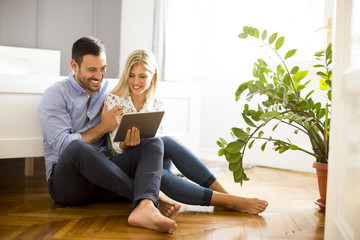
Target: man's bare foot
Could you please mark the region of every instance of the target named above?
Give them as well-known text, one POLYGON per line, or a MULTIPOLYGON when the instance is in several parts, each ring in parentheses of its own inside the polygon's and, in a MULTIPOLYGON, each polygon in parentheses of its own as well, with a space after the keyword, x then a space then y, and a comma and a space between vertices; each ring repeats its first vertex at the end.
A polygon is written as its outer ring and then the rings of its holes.
POLYGON ((213 194, 211 201, 211 205, 225 207, 232 210, 253 214, 258 214, 266 210, 268 204, 266 201, 255 198, 249 198, 241 197, 229 194, 220 193, 214 191, 213 194))
POLYGON ((160 211, 154 206, 152 200, 148 199, 142 199, 139 203, 129 216, 128 223, 133 226, 146 228, 154 230, 161 232, 172 233, 177 230, 177 226, 176 222, 171 219, 161 215, 160 211))
POLYGON ((165 216, 170 218, 171 217, 180 210, 181 206, 182 205, 178 203, 169 199, 169 198, 160 195, 159 198, 159 210, 161 214, 165 216))

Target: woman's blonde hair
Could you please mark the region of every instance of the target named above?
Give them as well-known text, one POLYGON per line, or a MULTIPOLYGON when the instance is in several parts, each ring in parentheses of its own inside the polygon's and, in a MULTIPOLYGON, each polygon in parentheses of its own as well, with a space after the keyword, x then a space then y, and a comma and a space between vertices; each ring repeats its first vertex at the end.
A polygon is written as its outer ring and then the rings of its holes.
POLYGON ((140 64, 144 66, 147 70, 154 74, 152 82, 146 92, 146 98, 153 98, 156 92, 158 81, 158 69, 157 62, 154 55, 149 50, 145 49, 137 49, 132 52, 128 57, 126 62, 125 67, 119 81, 111 93, 120 96, 126 96, 130 94, 130 89, 128 83, 128 79, 131 69, 135 66, 140 64))

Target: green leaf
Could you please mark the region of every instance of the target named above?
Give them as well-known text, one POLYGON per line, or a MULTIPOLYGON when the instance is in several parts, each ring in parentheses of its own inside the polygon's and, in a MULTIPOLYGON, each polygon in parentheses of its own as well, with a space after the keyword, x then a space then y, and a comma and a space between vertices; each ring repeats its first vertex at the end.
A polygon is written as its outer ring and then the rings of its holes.
POLYGON ((327 48, 326 47, 325 53, 326 59, 330 59, 331 61, 332 57, 332 45, 330 42, 327 48))
POLYGON ((315 90, 310 91, 306 96, 305 99, 308 99, 311 94, 314 93, 315 90))
POLYGON ((324 50, 317 52, 313 55, 316 57, 320 57, 324 56, 324 50))
POLYGON ((257 73, 258 77, 261 81, 265 83, 266 81, 266 79, 263 72, 263 68, 260 66, 259 65, 257 73))
POLYGON ((248 85, 248 88, 251 93, 253 93, 258 92, 258 88, 255 84, 252 84, 248 85))
POLYGON ((262 66, 267 66, 266 62, 265 61, 261 59, 257 59, 257 62, 262 66))
POLYGON ((281 122, 277 123, 273 128, 272 131, 274 131, 278 126, 281 122))
POLYGON ((242 112, 242 116, 244 120, 247 124, 248 125, 252 127, 256 127, 256 125, 243 113, 242 112))
POLYGON ((244 91, 248 88, 248 85, 253 83, 253 80, 247 82, 245 82, 240 85, 237 90, 235 94, 236 100, 237 101, 239 100, 242 93, 244 91))
POLYGON ((305 89, 305 85, 299 85, 297 88, 298 92, 301 92, 302 89, 305 89))
POLYGON ((320 64, 316 64, 318 65, 313 65, 313 67, 318 68, 325 68, 325 66, 320 64))
POLYGON ((259 38, 259 30, 256 28, 253 29, 254 36, 255 38, 259 38))
POLYGON ((290 144, 288 147, 289 149, 294 150, 298 150, 299 148, 299 147, 293 144, 290 144))
POLYGON ((241 167, 240 169, 234 172, 233 171, 233 176, 234 180, 236 183, 240 183, 242 187, 242 182, 245 181, 246 181, 250 180, 243 171, 243 170, 241 167))
POLYGON ((271 106, 271 102, 267 100, 268 101, 263 101, 262 103, 264 107, 270 107, 271 106))
POLYGON ((250 149, 251 149, 255 141, 255 139, 251 141, 248 147, 250 149))
POLYGON ((326 112, 324 108, 320 109, 320 110, 317 114, 317 118, 321 119, 322 118, 324 117, 326 112))
POLYGON ((229 164, 229 171, 230 169, 233 173, 234 172, 240 169, 240 165, 241 165, 240 161, 236 162, 234 162, 229 164))
POLYGON ((225 146, 222 142, 218 141, 217 140, 217 145, 220 147, 225 147, 225 146))
POLYGON ((236 137, 245 141, 248 137, 248 133, 247 133, 241 129, 239 128, 234 127, 231 129, 234 134, 236 137))
POLYGON ((314 108, 316 111, 317 113, 321 108, 321 103, 319 102, 315 104, 314 107, 314 108))
POLYGON ((284 87, 283 94, 283 99, 282 97, 283 103, 285 106, 288 105, 289 98, 288 97, 287 91, 284 87))
POLYGON ((308 70, 304 71, 300 71, 293 75, 293 80, 294 82, 298 82, 307 76, 309 72, 308 70))
POLYGON ((319 76, 327 78, 325 77, 328 77, 325 73, 321 72, 319 72, 315 73, 319 76))
POLYGON ((281 154, 288 150, 290 148, 286 147, 282 147, 278 149, 279 153, 281 154))
POLYGON ((241 33, 237 36, 240 38, 244 39, 248 37, 248 34, 245 33, 241 33))
POLYGON ((264 132, 262 131, 261 130, 258 134, 259 139, 261 136, 263 136, 264 132))
POLYGON ((264 151, 266 146, 267 142, 263 142, 265 143, 261 146, 261 150, 264 151))
POLYGON ((232 142, 227 145, 225 149, 229 152, 233 154, 240 152, 241 149, 244 145, 244 143, 236 141, 234 142, 232 142))
POLYGON ((234 154, 228 153, 230 152, 225 152, 225 156, 227 161, 230 163, 239 162, 241 158, 241 153, 239 152, 234 154))
POLYGON ((253 27, 249 27, 249 34, 250 36, 254 36, 254 28, 253 27))
POLYGON ((249 27, 248 26, 244 26, 243 28, 243 32, 247 34, 249 33, 249 27))
POLYGON ((262 32, 261 39, 264 41, 267 35, 267 30, 266 29, 262 32))
POLYGON ((280 49, 284 42, 284 36, 281 37, 277 40, 275 45, 275 49, 278 50, 280 49))
POLYGON ((223 156, 224 155, 226 151, 225 148, 221 148, 218 152, 218 156, 223 156))
MULTIPOLYGON (((228 144, 227 141, 220 137, 219 138, 219 142, 220 140, 221 144, 226 145, 228 144)), ((221 147, 221 146, 220 145, 220 147, 221 147)))
POLYGON ((291 71, 291 74, 295 74, 299 71, 299 67, 298 66, 294 66, 291 71))
POLYGON ((269 44, 272 44, 275 40, 277 37, 278 33, 277 32, 273 34, 272 34, 269 39, 269 44))
POLYGON ((273 111, 265 112, 265 113, 261 115, 261 119, 269 118, 273 118, 278 116, 281 114, 277 111, 275 110, 271 110, 273 111))
POLYGON ((300 102, 299 107, 303 110, 307 110, 308 108, 308 104, 306 100, 304 100, 300 102))
POLYGON ((265 87, 264 82, 260 81, 256 81, 255 84, 258 88, 259 90, 263 90, 265 87))
POLYGON ((290 58, 291 57, 296 53, 297 49, 291 49, 293 50, 289 50, 286 54, 284 60, 290 58))

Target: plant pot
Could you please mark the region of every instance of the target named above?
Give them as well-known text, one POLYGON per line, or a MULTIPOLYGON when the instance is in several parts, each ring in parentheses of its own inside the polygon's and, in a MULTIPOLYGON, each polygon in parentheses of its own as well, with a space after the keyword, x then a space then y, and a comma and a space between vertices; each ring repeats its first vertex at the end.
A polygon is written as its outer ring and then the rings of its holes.
POLYGON ((315 162, 314 161, 313 166, 316 170, 316 173, 318 177, 318 186, 320 195, 320 199, 318 199, 314 202, 323 210, 325 210, 326 206, 326 198, 327 182, 328 164, 326 163, 315 162))

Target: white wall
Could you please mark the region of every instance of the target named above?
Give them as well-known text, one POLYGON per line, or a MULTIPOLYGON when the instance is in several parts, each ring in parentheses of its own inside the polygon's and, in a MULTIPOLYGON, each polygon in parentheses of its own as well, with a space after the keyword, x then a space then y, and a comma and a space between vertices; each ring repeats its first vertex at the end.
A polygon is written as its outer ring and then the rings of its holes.
POLYGON ((136 49, 141 48, 146 48, 150 50, 152 49, 153 18, 154 0, 122 0, 121 25, 120 52, 120 73, 121 73, 129 53, 136 49))
POLYGON ((118 77, 119 73, 120 35, 121 0, 78 0, 74 1, 70 0, 53 1, 39 0, 0 0, 0 45, 17 47, 38 48, 42 49, 61 50, 61 75, 67 76, 70 72, 71 48, 74 41, 83 36, 91 35, 96 36, 105 42, 107 50, 107 59, 110 63, 107 70, 107 77, 118 77))

